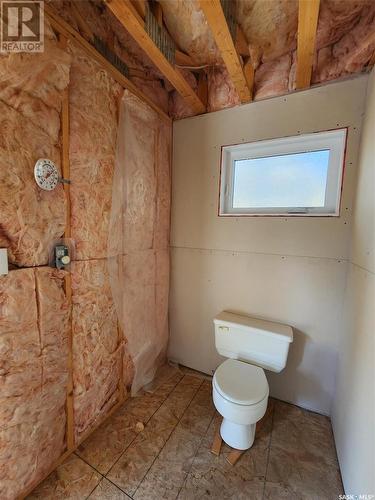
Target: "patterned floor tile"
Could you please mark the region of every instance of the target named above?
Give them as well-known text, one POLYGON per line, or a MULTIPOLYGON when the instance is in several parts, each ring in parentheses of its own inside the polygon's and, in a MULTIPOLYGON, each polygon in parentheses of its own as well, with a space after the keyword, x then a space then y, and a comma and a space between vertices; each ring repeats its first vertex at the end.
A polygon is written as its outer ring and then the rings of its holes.
POLYGON ((190 403, 203 381, 186 375, 150 420, 143 432, 139 434, 132 444, 128 448, 109 472, 107 477, 129 495, 133 495, 165 444, 179 420, 190 403))
POLYGON ((321 500, 334 498, 343 493, 340 473, 334 446, 330 422, 328 418, 299 408, 289 404, 278 401, 275 407, 273 433, 266 479, 265 498, 272 499, 283 497, 304 499, 308 500, 317 499, 321 500))
POLYGON ((107 479, 103 478, 88 498, 91 500, 128 500, 131 498, 119 489, 113 484, 109 481, 107 479))

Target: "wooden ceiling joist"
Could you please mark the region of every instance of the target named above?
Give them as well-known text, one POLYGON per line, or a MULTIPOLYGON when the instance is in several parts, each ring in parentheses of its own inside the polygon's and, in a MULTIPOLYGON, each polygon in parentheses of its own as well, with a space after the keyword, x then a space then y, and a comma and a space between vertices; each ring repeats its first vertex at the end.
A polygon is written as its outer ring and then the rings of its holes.
POLYGON ((144 29, 144 24, 139 22, 139 17, 134 14, 133 7, 128 1, 120 0, 107 0, 106 4, 111 11, 152 61, 155 65, 165 77, 197 114, 203 113, 207 110, 204 105, 195 92, 183 76, 180 71, 171 64, 144 29))
POLYGON ((153 109, 164 119, 170 122, 170 118, 167 114, 139 89, 104 57, 98 50, 85 39, 63 19, 58 15, 50 5, 45 4, 44 11, 52 27, 56 32, 77 43, 80 47, 103 67, 121 86, 127 89, 149 105, 153 109))
POLYGON ((299 0, 298 27, 297 54, 296 89, 308 88, 311 83, 311 79, 314 56, 316 45, 316 36, 320 4, 320 0, 299 0))
POLYGON ((241 60, 231 36, 230 32, 221 4, 220 0, 200 0, 200 5, 205 15, 215 40, 234 86, 236 89, 242 103, 249 102, 252 96, 243 69, 241 60))
POLYGON ((146 13, 146 8, 147 0, 131 0, 131 1, 133 4, 139 15, 143 18, 145 17, 146 13))

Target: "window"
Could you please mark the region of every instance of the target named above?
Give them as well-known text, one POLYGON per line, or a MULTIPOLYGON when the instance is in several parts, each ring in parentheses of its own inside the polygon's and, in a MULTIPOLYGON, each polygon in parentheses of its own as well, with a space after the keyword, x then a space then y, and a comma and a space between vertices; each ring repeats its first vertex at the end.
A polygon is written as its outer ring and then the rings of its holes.
POLYGON ((339 211, 346 138, 346 128, 337 130, 222 147, 222 154, 220 197, 220 215, 316 215, 339 216, 339 211))

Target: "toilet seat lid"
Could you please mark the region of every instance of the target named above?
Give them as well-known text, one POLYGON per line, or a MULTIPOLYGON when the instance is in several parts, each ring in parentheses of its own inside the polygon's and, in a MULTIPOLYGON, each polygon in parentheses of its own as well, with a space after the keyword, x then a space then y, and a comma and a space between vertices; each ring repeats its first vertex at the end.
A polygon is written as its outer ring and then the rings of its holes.
POLYGON ((267 380, 263 369, 259 367, 240 361, 233 359, 228 359, 219 366, 214 374, 213 383, 220 394, 226 399, 240 405, 251 405, 256 404, 263 400, 268 394, 269 390, 267 380))

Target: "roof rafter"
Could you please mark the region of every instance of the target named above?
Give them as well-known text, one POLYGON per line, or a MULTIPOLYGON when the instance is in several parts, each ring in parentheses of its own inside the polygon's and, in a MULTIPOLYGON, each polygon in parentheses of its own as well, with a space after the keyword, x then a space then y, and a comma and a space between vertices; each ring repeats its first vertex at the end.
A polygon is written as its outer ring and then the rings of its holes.
POLYGON ((252 89, 249 88, 246 77, 244 73, 241 59, 236 49, 235 44, 232 39, 230 32, 221 4, 220 0, 200 0, 200 5, 205 15, 215 40, 234 86, 242 103, 249 102, 251 98, 252 89))
POLYGON ((134 13, 135 8, 130 2, 122 0, 107 0, 106 4, 111 11, 117 18, 142 49, 143 49, 156 66, 165 77, 197 114, 206 112, 206 108, 202 102, 178 69, 171 64, 144 29, 144 23, 141 23, 138 16, 134 13))
POLYGON ((53 29, 76 43, 87 53, 94 59, 123 87, 131 91, 135 95, 148 104, 164 119, 170 122, 171 120, 169 116, 147 96, 132 82, 127 78, 114 66, 92 45, 53 10, 50 5, 46 4, 44 8, 45 13, 53 29))
POLYGON ((314 55, 316 44, 316 38, 318 19, 319 14, 320 0, 299 0, 298 23, 297 61, 296 82, 296 88, 299 89, 308 88, 311 83, 311 79, 314 55))

